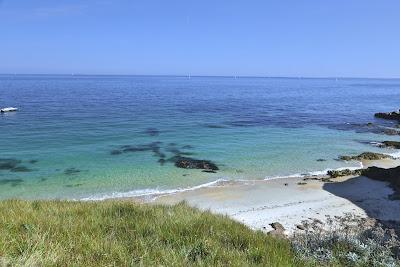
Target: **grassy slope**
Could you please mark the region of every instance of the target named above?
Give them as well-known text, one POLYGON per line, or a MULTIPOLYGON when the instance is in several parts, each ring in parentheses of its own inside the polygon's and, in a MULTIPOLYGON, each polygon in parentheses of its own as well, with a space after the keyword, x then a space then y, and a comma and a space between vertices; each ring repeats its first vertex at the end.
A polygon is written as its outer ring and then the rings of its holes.
POLYGON ((214 265, 242 266, 251 265, 274 266, 302 266, 301 262, 296 262, 288 242, 269 237, 262 233, 252 231, 246 227, 223 216, 214 215, 208 212, 201 212, 184 204, 173 206, 159 206, 135 204, 125 202, 109 201, 92 203, 52 201, 29 201, 12 200, 0 202, 0 266, 5 264, 35 266, 69 266, 73 265, 96 266, 162 265, 173 266, 201 265, 205 266, 214 265))

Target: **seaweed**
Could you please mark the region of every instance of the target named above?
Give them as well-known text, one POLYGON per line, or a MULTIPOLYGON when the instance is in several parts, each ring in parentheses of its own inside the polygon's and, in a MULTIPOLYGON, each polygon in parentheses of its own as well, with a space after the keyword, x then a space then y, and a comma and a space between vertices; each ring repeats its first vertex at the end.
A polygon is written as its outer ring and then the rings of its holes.
POLYGON ((157 128, 148 128, 143 132, 146 134, 150 136, 157 136, 161 133, 160 132, 157 128))
POLYGON ((12 172, 30 172, 34 170, 28 168, 24 166, 17 166, 9 170, 12 172))
POLYGON ((0 185, 7 185, 9 184, 14 187, 19 185, 25 181, 21 179, 3 179, 1 180, 0 181, 0 185))
POLYGON ((21 160, 19 160, 11 158, 0 158, 0 170, 10 170, 16 167, 17 167, 17 165, 21 163, 21 160))
POLYGON ((72 167, 72 168, 65 169, 64 172, 65 175, 74 175, 81 172, 81 170, 77 169, 72 167))

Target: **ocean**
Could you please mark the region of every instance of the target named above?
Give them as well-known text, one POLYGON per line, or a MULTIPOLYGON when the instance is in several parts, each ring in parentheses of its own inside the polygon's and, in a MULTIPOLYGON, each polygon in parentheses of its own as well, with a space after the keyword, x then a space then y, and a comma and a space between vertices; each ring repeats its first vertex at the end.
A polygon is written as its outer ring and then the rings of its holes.
POLYGON ((99 199, 133 196, 190 189, 210 185, 222 180, 255 180, 323 173, 328 169, 360 166, 360 162, 344 162, 336 159, 341 155, 352 155, 367 151, 396 154, 396 150, 379 148, 372 143, 387 140, 400 140, 399 136, 384 135, 381 130, 395 126, 393 122, 384 121, 374 118, 373 113, 390 111, 399 109, 400 97, 400 79, 338 79, 231 77, 122 76, 44 75, 0 75, 0 107, 19 107, 19 112, 0 114, 0 199, 16 198, 33 199, 99 199), (195 169, 178 169, 171 159, 177 155, 214 162, 220 169, 214 174, 195 169))

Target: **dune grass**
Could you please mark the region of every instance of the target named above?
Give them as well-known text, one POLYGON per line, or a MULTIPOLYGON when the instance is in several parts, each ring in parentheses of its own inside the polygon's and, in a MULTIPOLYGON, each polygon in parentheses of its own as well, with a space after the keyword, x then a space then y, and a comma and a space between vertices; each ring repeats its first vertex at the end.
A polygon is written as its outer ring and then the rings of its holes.
POLYGON ((183 203, 173 206, 149 205, 120 201, 87 202, 0 200, 0 265, 23 266, 146 266, 246 266, 252 265, 269 266, 303 266, 304 264, 295 259, 289 242, 270 237, 261 232, 253 231, 243 225, 228 218, 191 208, 183 203))

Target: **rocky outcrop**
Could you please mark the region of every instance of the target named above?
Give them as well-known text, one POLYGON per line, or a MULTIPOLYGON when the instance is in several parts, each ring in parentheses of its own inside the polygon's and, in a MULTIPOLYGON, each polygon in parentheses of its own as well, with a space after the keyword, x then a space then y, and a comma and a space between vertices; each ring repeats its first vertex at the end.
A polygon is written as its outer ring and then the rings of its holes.
POLYGON ((362 170, 362 175, 363 175, 371 179, 389 182, 391 186, 395 191, 396 192, 388 197, 393 200, 398 199, 400 199, 400 166, 397 167, 388 169, 376 167, 370 167, 366 169, 362 170))
POLYGON ((339 159, 342 160, 348 161, 353 160, 376 160, 392 158, 390 155, 378 153, 370 152, 365 152, 355 156, 340 156, 339 159))
POLYGON ((285 231, 285 229, 282 224, 278 222, 273 222, 275 223, 271 223, 270 225, 274 230, 268 232, 268 236, 269 235, 279 238, 286 238, 285 231))
POLYGON ((326 173, 332 178, 334 178, 346 176, 357 176, 361 175, 363 170, 362 169, 352 170, 348 169, 345 169, 341 170, 330 170, 326 173))
POLYGON ((379 146, 382 147, 386 147, 400 149, 400 142, 396 141, 383 141, 381 145, 379 146))
POLYGON ((389 120, 395 120, 400 121, 400 109, 399 111, 387 112, 379 113, 375 113, 375 117, 378 118, 389 120))

